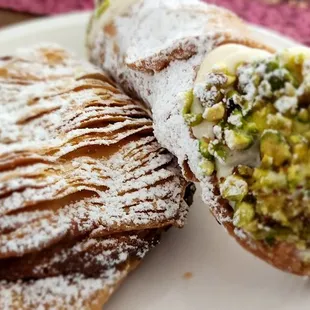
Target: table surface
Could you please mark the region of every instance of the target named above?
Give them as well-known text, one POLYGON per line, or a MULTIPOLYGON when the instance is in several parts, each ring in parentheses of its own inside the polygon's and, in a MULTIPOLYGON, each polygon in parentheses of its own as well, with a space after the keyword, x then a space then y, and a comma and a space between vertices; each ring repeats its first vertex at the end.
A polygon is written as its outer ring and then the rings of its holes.
POLYGON ((25 13, 20 13, 7 10, 2 10, 1 8, 0 13, 0 27, 2 27, 14 24, 20 22, 36 18, 33 15, 25 13))

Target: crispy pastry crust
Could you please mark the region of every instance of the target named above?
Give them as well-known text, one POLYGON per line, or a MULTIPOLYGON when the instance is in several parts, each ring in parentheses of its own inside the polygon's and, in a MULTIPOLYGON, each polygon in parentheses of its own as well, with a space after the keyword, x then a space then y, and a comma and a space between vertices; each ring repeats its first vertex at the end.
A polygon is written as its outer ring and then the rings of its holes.
POLYGON ((241 21, 236 15, 223 9, 194 0, 186 3, 181 0, 173 0, 166 2, 155 1, 153 10, 151 0, 144 0, 129 9, 125 16, 118 16, 111 20, 115 28, 112 34, 105 32, 98 21, 91 24, 91 34, 88 41, 90 59, 95 63, 108 71, 131 95, 141 98, 151 106, 154 120, 155 135, 161 144, 177 156, 180 165, 183 169, 183 174, 188 180, 201 182, 204 202, 210 207, 214 216, 236 240, 239 244, 252 253, 269 263, 282 270, 300 275, 310 275, 309 265, 303 263, 295 246, 285 242, 279 242, 270 247, 262 241, 254 240, 243 232, 238 231, 232 223, 232 208, 219 195, 218 185, 215 179, 202 177, 197 169, 199 161, 198 147, 190 129, 185 123, 181 114, 181 103, 179 95, 193 88, 193 84, 199 67, 206 54, 217 46, 230 43, 236 43, 273 52, 273 49, 253 40, 246 24, 241 21), (161 22, 167 26, 163 31, 156 25, 161 22), (150 33, 159 39, 155 42, 149 39, 150 33), (146 45, 151 52, 146 53, 143 49, 146 45), (151 18, 156 15, 158 19, 152 23, 151 18), (112 48, 117 45, 117 49, 112 48))
POLYGON ((2 309, 34 309, 42 305, 59 309, 99 309, 126 276, 159 241, 160 233, 172 226, 183 227, 189 206, 183 199, 193 194, 186 191, 187 183, 181 176, 173 156, 160 146, 153 135, 153 127, 147 108, 123 94, 109 78, 91 65, 77 59, 58 46, 46 45, 18 50, 13 56, 0 58, 0 241, 0 302, 2 309))

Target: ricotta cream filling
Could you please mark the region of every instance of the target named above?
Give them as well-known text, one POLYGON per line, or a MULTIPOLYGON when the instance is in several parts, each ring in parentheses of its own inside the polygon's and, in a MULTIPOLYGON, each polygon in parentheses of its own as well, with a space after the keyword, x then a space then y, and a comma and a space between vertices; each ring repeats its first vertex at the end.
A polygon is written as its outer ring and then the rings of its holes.
MULTIPOLYGON (((236 75, 236 70, 239 64, 245 62, 250 62, 265 58, 271 55, 271 54, 263 50, 248 47, 238 44, 227 44, 218 47, 208 54, 203 61, 198 72, 194 85, 195 86, 206 81, 207 75, 218 68, 225 67, 229 75, 234 76, 236 75)), ((222 177, 226 177, 232 173, 233 168, 240 164, 247 165, 254 167, 258 166, 260 162, 259 153, 259 143, 255 143, 250 148, 242 151, 230 151, 224 164, 215 158, 217 176, 218 178, 222 177)), ((203 137, 214 139, 213 126, 216 124, 206 120, 203 120, 199 125, 192 127, 193 134, 197 139, 201 139, 203 137)), ((194 113, 203 113, 203 108, 199 100, 196 97, 193 102, 192 111, 194 113)))

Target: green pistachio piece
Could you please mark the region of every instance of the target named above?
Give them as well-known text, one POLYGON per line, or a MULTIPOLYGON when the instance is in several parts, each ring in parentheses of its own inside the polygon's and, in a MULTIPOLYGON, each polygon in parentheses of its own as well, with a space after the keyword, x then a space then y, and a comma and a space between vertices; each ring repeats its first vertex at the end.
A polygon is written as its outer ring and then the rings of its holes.
POLYGON ((227 87, 233 84, 236 80, 236 76, 233 76, 228 74, 226 75, 227 79, 227 80, 224 86, 227 87))
POLYGON ((298 134, 294 135, 292 135, 289 137, 289 141, 291 144, 306 143, 307 143, 307 141, 302 135, 298 134))
POLYGON ((286 136, 290 135, 292 131, 292 127, 293 123, 291 119, 288 118, 283 116, 281 113, 276 113, 278 114, 269 114, 267 117, 267 125, 272 129, 274 129, 279 131, 286 136))
POLYGON ((195 126, 199 125, 202 121, 203 119, 202 114, 198 114, 188 113, 189 114, 184 114, 183 116, 186 123, 190 126, 195 126))
POLYGON ((273 164, 273 158, 267 155, 264 155, 262 159, 261 160, 261 167, 264 168, 271 168, 273 164))
POLYGON ((279 68, 279 63, 277 61, 273 60, 272 60, 266 63, 266 72, 271 72, 279 68))
POLYGON ((245 121, 244 122, 242 129, 246 132, 251 135, 257 135, 258 131, 257 125, 253 122, 249 122, 245 121))
POLYGON ((237 91, 232 89, 233 90, 229 90, 226 95, 226 98, 229 99, 233 98, 235 96, 241 96, 237 91))
POLYGON ((303 108, 303 109, 300 110, 297 115, 298 120, 302 122, 308 122, 309 120, 309 114, 308 110, 303 108))
POLYGON ((249 122, 251 122, 255 124, 257 129, 259 132, 263 132, 268 127, 267 123, 268 115, 274 114, 276 110, 275 111, 275 107, 271 104, 267 104, 262 108, 254 112, 250 115, 248 117, 249 122))
POLYGON ((254 169, 248 166, 244 165, 238 165, 237 170, 240 175, 244 177, 251 177, 253 175, 254 169))
POLYGON ((261 76, 259 74, 255 73, 254 73, 251 79, 253 84, 257 87, 261 82, 261 76))
POLYGON ((253 175, 253 179, 257 181, 253 184, 253 189, 256 190, 272 191, 274 189, 283 189, 287 188, 287 181, 285 173, 281 172, 278 173, 270 170, 261 169, 259 168, 255 168, 254 171, 253 175))
POLYGON ((284 162, 289 160, 291 157, 290 148, 288 144, 286 142, 284 138, 278 131, 272 130, 265 130, 261 138, 260 145, 260 150, 262 159, 265 155, 266 155, 272 158, 273 158, 273 164, 276 166, 281 166, 284 162))
POLYGON ((301 70, 303 62, 304 62, 305 56, 303 53, 292 53, 289 51, 284 51, 279 55, 279 59, 281 63, 288 71, 292 73, 297 80, 301 80, 302 78, 302 74, 301 70))
POLYGON ((307 143, 298 143, 293 146, 293 162, 296 163, 306 161, 309 157, 309 149, 307 143))
POLYGON ((292 97, 296 95, 296 88, 290 83, 286 83, 285 86, 285 95, 288 96, 292 97))
POLYGON ((95 13, 95 17, 98 18, 107 10, 110 5, 110 0, 103 0, 99 7, 96 9, 95 13))
POLYGON ((270 84, 272 91, 274 91, 284 88, 285 84, 285 80, 281 77, 277 75, 272 75, 268 80, 268 81, 270 84))
POLYGON ((242 203, 238 203, 236 207, 236 210, 233 217, 233 224, 237 227, 242 228, 250 224, 252 220, 253 220, 255 216, 255 212, 254 207, 252 204, 245 202, 240 202, 242 203))
POLYGON ((295 189, 298 185, 302 184, 304 180, 304 174, 303 176, 302 166, 298 165, 293 165, 288 168, 288 174, 287 172, 288 178, 289 187, 295 189))
POLYGON ((199 166, 204 175, 209 176, 211 176, 213 173, 215 169, 215 167, 214 162, 211 161, 207 159, 203 159, 200 164, 199 166))
POLYGON ((217 140, 214 140, 210 142, 208 148, 209 153, 219 160, 221 163, 225 163, 229 149, 228 151, 228 148, 217 140))
POLYGON ((253 141, 253 137, 246 133, 241 131, 231 129, 227 129, 226 131, 225 129, 225 141, 230 150, 242 150, 246 149, 252 145, 253 141))
POLYGON ((203 114, 203 118, 207 120, 207 121, 214 122, 221 120, 224 117, 225 113, 225 108, 222 102, 214 104, 212 107, 206 107, 206 108, 203 114))
POLYGON ((297 76, 296 72, 292 71, 290 71, 286 70, 286 74, 285 72, 284 77, 286 81, 287 82, 294 86, 294 87, 298 87, 299 85, 298 77, 297 76))
POLYGON ((289 221, 285 213, 281 210, 278 210, 272 213, 272 219, 273 219, 278 222, 282 224, 284 226, 289 226, 289 221))
POLYGON ((228 200, 233 201, 240 201, 247 195, 248 191, 248 185, 247 183, 242 177, 234 175, 229 175, 221 185, 220 183, 220 189, 222 197, 228 200))
POLYGON ((191 108, 194 100, 193 90, 191 90, 187 92, 184 95, 184 104, 182 112, 183 115, 188 114, 191 112, 191 108))
POLYGON ((199 140, 199 151, 203 157, 207 158, 208 159, 212 159, 212 155, 210 154, 208 149, 209 145, 209 142, 204 138, 203 138, 199 140))
POLYGON ((307 136, 307 132, 310 131, 310 122, 302 122, 300 121, 296 118, 293 123, 293 132, 296 134, 300 134, 306 138, 308 139, 307 136))
MULTIPOLYGON (((283 209, 283 206, 285 202, 285 197, 276 195, 269 195, 262 197, 259 200, 258 198, 256 208, 257 213, 272 219, 277 222, 286 227, 289 227, 290 223, 283 209)), ((275 228, 274 227, 273 231, 277 237, 284 232, 288 232, 286 228, 283 229, 275 228)))

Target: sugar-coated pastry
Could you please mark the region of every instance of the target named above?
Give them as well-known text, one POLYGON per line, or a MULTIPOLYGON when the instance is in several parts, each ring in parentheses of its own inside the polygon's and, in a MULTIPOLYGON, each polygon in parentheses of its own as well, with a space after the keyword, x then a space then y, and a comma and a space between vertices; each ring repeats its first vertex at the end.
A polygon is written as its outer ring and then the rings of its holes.
POLYGON ((192 189, 182 177, 173 156, 158 144, 153 134, 153 127, 149 112, 142 104, 128 97, 103 73, 90 64, 77 59, 59 46, 43 45, 32 48, 21 49, 12 55, 0 58, 0 274, 0 309, 100 309, 118 285, 126 276, 158 242, 161 232, 172 226, 182 227, 188 211, 186 200, 191 203, 192 189))
POLYGON ((90 59, 105 69, 132 95, 141 98, 151 107, 154 121, 154 132, 159 142, 176 156, 186 178, 200 182, 202 189, 202 197, 217 219, 240 244, 251 252, 282 270, 302 275, 310 275, 309 195, 310 183, 309 150, 310 114, 310 72, 309 49, 298 47, 277 52, 253 40, 247 25, 232 13, 224 9, 195 0, 186 1, 178 0, 137 0, 124 3, 116 9, 118 2, 101 1, 90 23, 87 41, 90 59))

